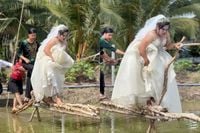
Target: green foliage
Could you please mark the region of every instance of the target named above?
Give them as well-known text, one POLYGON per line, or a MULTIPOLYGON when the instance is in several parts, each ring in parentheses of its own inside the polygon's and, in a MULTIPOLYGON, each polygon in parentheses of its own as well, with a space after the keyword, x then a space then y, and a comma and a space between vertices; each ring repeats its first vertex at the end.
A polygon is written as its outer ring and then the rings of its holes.
POLYGON ((73 66, 73 67, 68 70, 67 71, 65 74, 65 80, 71 82, 75 82, 90 81, 94 81, 95 79, 95 71, 94 67, 91 63, 84 61, 78 61, 80 62, 76 62, 73 66))
POLYGON ((184 59, 180 59, 182 60, 179 60, 174 63, 174 67, 176 72, 180 72, 185 71, 193 66, 192 61, 190 60, 184 59))
MULTIPOLYGON (((171 32, 172 40, 178 41, 183 35, 187 37, 188 40, 198 41, 200 38, 199 30, 200 6, 199 0, 125 0, 55 0, 24 0, 25 3, 19 39, 25 38, 27 35, 26 29, 33 27, 37 28, 38 34, 38 40, 42 41, 53 25, 64 24, 68 25, 70 32, 68 43, 69 53, 75 58, 81 58, 95 53, 98 48, 97 46, 99 37, 100 29, 105 26, 113 26, 115 33, 113 37, 113 42, 117 48, 125 50, 130 42, 133 40, 136 33, 144 24, 147 19, 158 14, 163 14, 171 18, 171 32), (188 13, 194 13, 195 18, 183 18, 175 17, 173 16, 186 14, 188 13)), ((14 40, 16 37, 22 5, 22 0, 0 0, 0 40, 6 36, 9 36, 8 40, 14 40)))
POLYGON ((197 19, 183 18, 174 18, 172 19, 171 20, 171 26, 172 24, 171 34, 173 37, 175 41, 179 41, 182 36, 186 36, 188 39, 193 40, 197 40, 197 36, 199 31, 199 23, 195 20, 197 19))
POLYGON ((189 48, 190 50, 190 54, 194 57, 199 57, 200 55, 200 47, 198 46, 194 46, 189 48))
POLYGON ((0 72, 0 82, 4 83, 8 80, 9 76, 8 78, 8 71, 7 73, 6 69, 2 68, 0 72))

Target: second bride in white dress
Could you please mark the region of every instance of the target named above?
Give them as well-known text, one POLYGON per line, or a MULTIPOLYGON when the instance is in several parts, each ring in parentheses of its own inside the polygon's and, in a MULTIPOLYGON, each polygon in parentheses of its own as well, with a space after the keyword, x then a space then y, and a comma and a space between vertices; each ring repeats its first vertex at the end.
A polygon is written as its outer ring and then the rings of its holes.
POLYGON ((60 95, 63 88, 64 82, 64 76, 66 69, 71 67, 73 65, 74 61, 65 51, 66 45, 66 41, 68 33, 68 28, 64 25, 59 25, 57 26, 52 28, 51 32, 49 34, 46 39, 42 42, 37 54, 32 74, 31 81, 33 88, 34 95, 36 99, 37 103, 45 98, 49 98, 51 99, 58 104, 62 104, 62 101, 60 95))
MULTIPOLYGON (((176 48, 180 48, 180 43, 172 44, 170 43, 168 29, 169 31, 170 25, 169 20, 165 16, 161 15, 157 15, 147 21, 144 27, 138 33, 133 41, 128 47, 122 60, 115 82, 111 99, 114 103, 122 105, 127 107, 131 107, 138 104, 143 106, 150 97, 154 97, 156 103, 160 99, 163 88, 164 76, 164 72, 165 68, 170 61, 172 57, 167 53, 166 49, 176 48)), ((182 112, 181 104, 177 84, 175 78, 176 75, 173 69, 173 64, 169 69, 168 74, 167 91, 162 101, 161 105, 166 108, 167 108, 169 112, 182 112)))

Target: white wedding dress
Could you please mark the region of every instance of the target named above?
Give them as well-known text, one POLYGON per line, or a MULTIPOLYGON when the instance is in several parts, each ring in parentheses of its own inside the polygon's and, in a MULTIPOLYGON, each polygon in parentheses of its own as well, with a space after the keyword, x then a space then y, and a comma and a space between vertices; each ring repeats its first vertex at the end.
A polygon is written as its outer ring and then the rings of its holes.
POLYGON ((36 59, 33 70, 31 78, 31 81, 33 88, 34 95, 36 99, 36 101, 41 101, 44 97, 51 97, 57 94, 60 94, 63 88, 64 82, 64 76, 66 69, 70 68, 73 65, 74 61, 65 51, 65 46, 59 43, 59 44, 54 45, 51 49, 52 55, 55 61, 54 63, 51 59, 51 58, 44 53, 44 46, 46 45, 40 47, 36 57, 36 59))
MULTIPOLYGON (((138 48, 140 41, 133 42, 129 45, 120 65, 118 73, 115 82, 111 99, 114 103, 122 105, 127 107, 131 107, 138 104, 141 105, 145 105, 147 99, 152 95, 155 99, 157 103, 160 98, 163 87, 164 75, 164 70, 167 65, 170 61, 172 57, 165 51, 164 45, 167 41, 162 41, 159 39, 155 39, 147 48, 147 55, 150 62, 148 66, 145 68, 141 60, 142 58, 139 54, 138 48)), ((167 108, 169 112, 182 112, 182 109, 178 90, 177 85, 175 78, 175 73, 173 69, 173 65, 171 65, 168 72, 168 76, 167 91, 165 95, 161 104, 162 106, 167 108)))

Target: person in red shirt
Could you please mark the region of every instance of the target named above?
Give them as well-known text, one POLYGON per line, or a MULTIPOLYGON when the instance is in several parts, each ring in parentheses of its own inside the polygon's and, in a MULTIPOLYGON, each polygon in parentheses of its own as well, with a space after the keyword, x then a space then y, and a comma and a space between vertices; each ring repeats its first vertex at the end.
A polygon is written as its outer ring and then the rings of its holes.
POLYGON ((22 65, 22 59, 19 59, 12 68, 12 73, 11 71, 10 79, 8 83, 8 91, 14 94, 13 105, 12 112, 14 113, 19 109, 23 107, 22 99, 21 96, 23 93, 23 79, 25 71, 25 70, 22 65))

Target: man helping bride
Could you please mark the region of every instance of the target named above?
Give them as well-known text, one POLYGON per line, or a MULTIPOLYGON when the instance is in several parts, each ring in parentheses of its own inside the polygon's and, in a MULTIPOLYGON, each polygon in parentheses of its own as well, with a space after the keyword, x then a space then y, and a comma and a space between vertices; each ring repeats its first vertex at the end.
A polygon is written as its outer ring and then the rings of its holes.
MULTIPOLYGON (((164 72, 166 67, 172 58, 167 52, 166 50, 175 48, 179 49, 182 45, 179 43, 171 43, 169 33, 170 24, 169 19, 162 15, 158 15, 147 20, 144 26, 136 35, 134 40, 130 44, 127 49, 120 65, 113 89, 111 100, 116 104, 122 105, 126 107, 131 107, 137 105, 145 105, 147 100, 152 96, 158 104, 163 89, 164 77, 164 72)), ((176 75, 173 69, 173 64, 169 68, 168 72, 167 91, 162 100, 161 105, 162 106, 168 109, 169 112, 182 112, 182 109, 178 89, 175 77, 176 75)))

